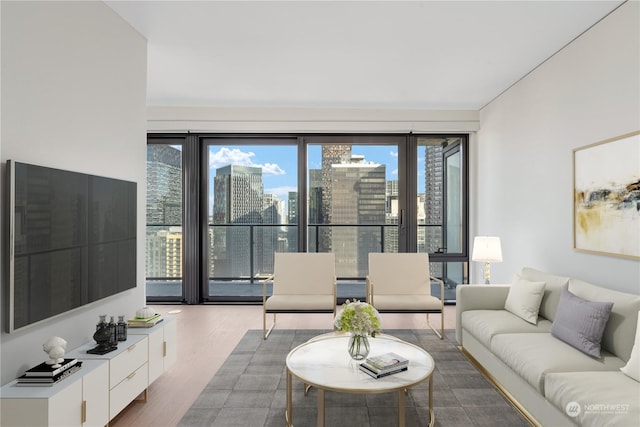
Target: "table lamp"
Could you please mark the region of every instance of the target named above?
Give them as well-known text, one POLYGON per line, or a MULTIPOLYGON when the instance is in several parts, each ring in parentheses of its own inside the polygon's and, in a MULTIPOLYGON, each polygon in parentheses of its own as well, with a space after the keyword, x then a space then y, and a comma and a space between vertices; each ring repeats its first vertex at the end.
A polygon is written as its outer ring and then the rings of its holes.
POLYGON ((485 284, 490 284, 490 262, 502 262, 502 255, 500 237, 480 236, 476 236, 474 239, 472 258, 473 261, 484 262, 484 272, 485 284))

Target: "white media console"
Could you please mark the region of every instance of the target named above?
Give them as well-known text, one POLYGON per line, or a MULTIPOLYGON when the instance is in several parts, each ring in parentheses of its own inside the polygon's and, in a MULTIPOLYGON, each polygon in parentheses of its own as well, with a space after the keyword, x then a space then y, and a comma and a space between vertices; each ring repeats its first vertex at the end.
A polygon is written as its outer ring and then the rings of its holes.
POLYGON ((0 388, 0 423, 3 427, 16 426, 32 427, 41 426, 104 426, 136 398, 141 397, 146 400, 148 386, 177 360, 176 338, 177 326, 174 318, 166 318, 151 328, 129 328, 127 340, 118 343, 118 349, 104 355, 88 354, 87 350, 95 347, 96 342, 90 342, 67 353, 64 357, 82 360, 82 369, 52 386, 16 386, 14 381, 0 388))

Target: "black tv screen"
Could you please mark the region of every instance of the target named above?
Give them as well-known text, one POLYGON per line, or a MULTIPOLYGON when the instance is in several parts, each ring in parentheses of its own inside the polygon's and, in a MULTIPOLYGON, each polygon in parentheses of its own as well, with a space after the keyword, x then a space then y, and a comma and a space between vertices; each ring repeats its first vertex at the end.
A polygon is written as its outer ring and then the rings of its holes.
POLYGON ((136 227, 137 183, 17 162, 7 161, 9 208, 9 315, 7 331, 11 332, 129 289, 136 287, 136 227))

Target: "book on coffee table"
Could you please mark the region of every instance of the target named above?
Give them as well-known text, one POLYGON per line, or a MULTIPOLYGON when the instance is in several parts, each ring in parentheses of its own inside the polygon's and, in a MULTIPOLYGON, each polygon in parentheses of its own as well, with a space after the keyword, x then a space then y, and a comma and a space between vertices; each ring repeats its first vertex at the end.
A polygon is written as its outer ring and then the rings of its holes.
POLYGON ((408 368, 409 360, 393 352, 389 352, 384 354, 367 358, 360 366, 364 365, 369 370, 378 374, 394 371, 396 371, 401 368, 408 368))
POLYGON ((371 370, 364 364, 359 365, 359 369, 374 378, 378 379, 387 376, 391 375, 408 370, 408 366, 406 365, 402 366, 398 368, 382 372, 376 372, 371 370))

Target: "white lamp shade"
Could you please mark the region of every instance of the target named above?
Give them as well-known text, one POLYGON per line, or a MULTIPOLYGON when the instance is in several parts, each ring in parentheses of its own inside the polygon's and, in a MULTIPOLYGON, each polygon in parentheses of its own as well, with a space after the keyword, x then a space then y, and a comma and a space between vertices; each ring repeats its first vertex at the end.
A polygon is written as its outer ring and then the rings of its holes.
POLYGON ((502 262, 502 255, 500 237, 480 236, 475 236, 472 255, 472 261, 485 262, 502 262))

